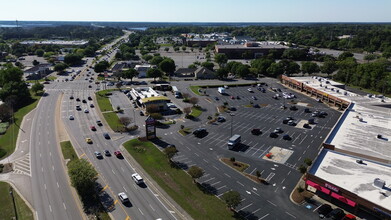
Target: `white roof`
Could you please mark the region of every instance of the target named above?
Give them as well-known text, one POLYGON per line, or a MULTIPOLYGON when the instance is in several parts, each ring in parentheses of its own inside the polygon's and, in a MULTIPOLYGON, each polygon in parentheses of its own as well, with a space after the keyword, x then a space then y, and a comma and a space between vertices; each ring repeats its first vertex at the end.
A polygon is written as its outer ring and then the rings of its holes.
POLYGON ((333 151, 327 150, 323 150, 317 160, 322 160, 319 166, 314 165, 309 172, 314 175, 330 182, 335 185, 351 192, 373 203, 383 207, 386 209, 390 210, 391 204, 391 191, 383 189, 383 190, 378 187, 374 186, 374 179, 378 178, 385 181, 385 187, 391 188, 391 166, 374 162, 363 160, 364 165, 356 162, 357 158, 333 151), (381 194, 382 190, 387 196, 381 194))
POLYGON ((355 103, 351 109, 346 110, 346 117, 343 118, 343 122, 339 127, 337 126, 338 131, 328 138, 328 142, 337 148, 357 153, 382 159, 391 160, 391 98, 379 98, 363 96, 332 86, 333 85, 340 85, 342 84, 320 77, 291 77, 296 80, 302 82, 306 85, 347 101, 355 103), (378 133, 382 135, 382 139, 377 138, 378 133))

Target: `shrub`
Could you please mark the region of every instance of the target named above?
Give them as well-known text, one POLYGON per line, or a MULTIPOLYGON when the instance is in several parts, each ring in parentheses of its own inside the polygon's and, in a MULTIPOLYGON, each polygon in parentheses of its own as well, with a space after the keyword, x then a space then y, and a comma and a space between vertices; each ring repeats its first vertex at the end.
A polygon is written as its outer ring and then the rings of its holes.
POLYGON ((151 113, 150 116, 156 120, 164 119, 163 118, 163 117, 161 113, 151 113))
POLYGON ((231 157, 230 160, 231 162, 235 162, 236 158, 235 160, 235 157, 231 157))
POLYGON ((186 127, 183 125, 181 125, 180 128, 183 129, 186 127))
POLYGON ((300 194, 301 193, 304 191, 304 188, 300 186, 297 188, 297 190, 300 194))
POLYGON ((305 157, 304 162, 306 165, 311 166, 312 164, 312 160, 310 158, 306 158, 305 157))
POLYGON ((300 165, 300 167, 298 168, 301 173, 303 174, 307 171, 307 167, 304 165, 300 165))

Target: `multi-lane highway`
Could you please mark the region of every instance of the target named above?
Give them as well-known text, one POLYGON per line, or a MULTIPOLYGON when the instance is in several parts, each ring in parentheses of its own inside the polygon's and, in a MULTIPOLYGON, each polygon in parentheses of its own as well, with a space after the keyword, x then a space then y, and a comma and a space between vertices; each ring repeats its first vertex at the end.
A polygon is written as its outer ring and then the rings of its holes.
MULTIPOLYGON (((137 171, 124 159, 120 159, 114 156, 114 151, 119 150, 121 143, 133 137, 117 134, 110 134, 111 139, 107 139, 103 137, 103 133, 108 132, 104 127, 96 124, 96 120, 102 120, 96 108, 90 108, 90 104, 94 102, 88 100, 88 96, 93 97, 94 93, 93 89, 88 89, 88 83, 77 81, 73 82, 69 82, 65 89, 57 88, 64 91, 61 108, 61 118, 65 123, 67 131, 76 150, 81 157, 86 159, 91 162, 99 173, 99 182, 102 187, 102 192, 108 196, 106 203, 115 207, 111 213, 115 219, 125 219, 128 217, 135 219, 174 219, 174 217, 156 195, 148 186, 148 181, 145 186, 139 186, 131 179, 131 175, 137 171), (130 207, 122 204, 116 196, 121 192, 125 192, 129 197, 131 203, 130 207), (98 151, 104 155, 103 159, 99 159, 94 155, 94 151, 98 151), (105 156, 103 150, 109 150, 113 156, 105 156), (94 143, 90 144, 85 142, 85 138, 91 138, 94 143), (82 111, 76 111, 76 105, 81 105, 82 111), (76 98, 87 101, 87 103, 77 102, 76 98), (73 115, 75 119, 69 121, 69 115, 73 115), (90 126, 95 126, 97 131, 92 131, 90 126), (85 113, 83 109, 88 109, 90 113, 85 113), (69 98, 73 95, 74 99, 69 98)), ((98 104, 94 103, 95 107, 98 104)))

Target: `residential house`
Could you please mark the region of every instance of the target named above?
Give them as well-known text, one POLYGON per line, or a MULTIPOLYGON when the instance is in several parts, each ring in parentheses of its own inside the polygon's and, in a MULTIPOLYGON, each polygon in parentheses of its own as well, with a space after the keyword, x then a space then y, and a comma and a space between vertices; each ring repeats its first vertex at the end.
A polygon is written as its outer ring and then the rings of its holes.
POLYGON ((196 79, 212 79, 216 78, 216 74, 215 72, 204 67, 201 67, 195 71, 194 74, 196 79))

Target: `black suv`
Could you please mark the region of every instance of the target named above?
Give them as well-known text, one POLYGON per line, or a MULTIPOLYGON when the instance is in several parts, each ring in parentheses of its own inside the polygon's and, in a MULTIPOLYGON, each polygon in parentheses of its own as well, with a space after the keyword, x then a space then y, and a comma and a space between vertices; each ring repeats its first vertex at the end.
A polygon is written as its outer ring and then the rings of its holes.
POLYGON ((322 204, 317 210, 318 213, 321 218, 326 216, 332 211, 332 207, 328 204, 322 204))
POLYGON ((204 128, 200 128, 196 129, 194 132, 193 130, 193 134, 197 137, 199 137, 205 135, 207 132, 208 131, 204 128))

